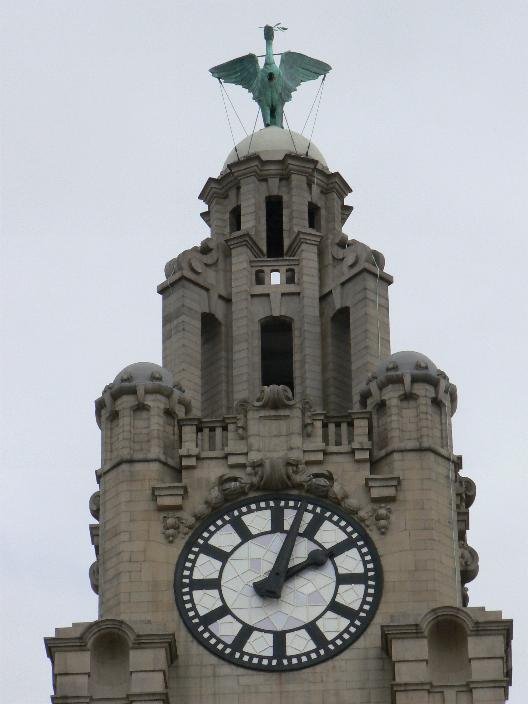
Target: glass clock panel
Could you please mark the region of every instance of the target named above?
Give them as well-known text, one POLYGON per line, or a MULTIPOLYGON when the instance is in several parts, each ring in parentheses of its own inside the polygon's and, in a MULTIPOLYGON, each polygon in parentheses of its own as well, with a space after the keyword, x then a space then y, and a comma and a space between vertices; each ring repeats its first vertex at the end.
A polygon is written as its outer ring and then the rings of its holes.
POLYGON ((209 650, 232 663, 255 669, 274 671, 304 668, 330 658, 357 640, 373 618, 381 596, 382 582, 381 568, 375 547, 365 530, 339 508, 321 499, 284 494, 254 497, 234 503, 225 510, 211 514, 188 539, 179 558, 175 575, 175 596, 180 613, 191 634, 209 650))

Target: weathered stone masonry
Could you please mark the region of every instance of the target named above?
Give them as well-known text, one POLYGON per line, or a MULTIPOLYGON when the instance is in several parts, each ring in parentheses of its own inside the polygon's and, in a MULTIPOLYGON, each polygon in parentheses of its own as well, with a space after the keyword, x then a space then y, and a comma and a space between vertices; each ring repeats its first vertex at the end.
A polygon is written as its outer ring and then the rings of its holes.
POLYGON ((239 161, 232 155, 218 177, 208 179, 200 195, 208 208, 203 217, 211 229, 209 238, 167 263, 160 291, 163 308, 163 367, 142 361, 123 369, 96 402, 96 417, 102 433, 102 461, 96 473, 99 488, 89 501, 95 523, 89 528, 97 559, 90 569, 91 584, 99 596, 98 620, 59 629, 45 643, 53 668, 54 704, 124 703, 311 704, 503 704, 511 678, 511 621, 468 604, 467 585, 478 573, 478 555, 467 541, 469 509, 475 497, 475 484, 462 474, 461 457, 453 453, 451 422, 457 403, 456 388, 428 357, 416 352, 390 353, 388 288, 392 281, 381 253, 345 235, 342 229, 352 209, 344 202, 351 189, 340 174, 330 172, 320 152, 295 134, 296 150, 292 150, 290 134, 275 126, 255 134, 251 155, 239 161), (383 597, 375 618, 360 639, 336 657, 312 668, 286 673, 264 673, 231 666, 200 646, 184 628, 175 605, 173 585, 175 563, 187 535, 209 512, 236 499, 271 491, 268 476, 274 476, 272 490, 322 496, 342 507, 366 527, 377 546, 384 573, 383 597), (270 351, 263 342, 267 329, 275 343, 270 351), (282 383, 290 368, 293 392, 282 383), (270 212, 282 212, 282 220, 271 222, 270 212), (268 256, 273 245, 284 256, 268 256))

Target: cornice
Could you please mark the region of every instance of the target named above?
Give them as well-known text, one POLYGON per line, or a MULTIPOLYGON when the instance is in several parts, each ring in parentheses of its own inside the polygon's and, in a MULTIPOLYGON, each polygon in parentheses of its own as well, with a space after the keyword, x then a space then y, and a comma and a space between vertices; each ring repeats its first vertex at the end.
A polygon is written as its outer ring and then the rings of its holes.
POLYGON ((286 253, 288 257, 296 257, 299 250, 302 244, 307 244, 318 247, 324 237, 323 234, 315 230, 305 229, 307 230, 298 230, 289 247, 286 253))
POLYGON ((238 247, 246 247, 255 258, 264 258, 264 253, 254 239, 251 233, 245 230, 241 230, 226 237, 224 241, 227 246, 232 250, 238 247))

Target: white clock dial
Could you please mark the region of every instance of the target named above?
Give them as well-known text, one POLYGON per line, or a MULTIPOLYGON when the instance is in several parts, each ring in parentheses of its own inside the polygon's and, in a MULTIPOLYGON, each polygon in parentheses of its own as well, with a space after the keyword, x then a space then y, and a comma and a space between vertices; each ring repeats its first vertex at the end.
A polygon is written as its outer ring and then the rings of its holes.
POLYGON ((349 516, 333 505, 318 499, 291 495, 251 497, 209 517, 189 538, 179 558, 175 576, 175 594, 180 613, 193 636, 214 653, 236 664, 257 669, 276 670, 299 669, 329 658, 355 641, 373 618, 381 593, 381 570, 377 554, 370 538, 349 516), (260 596, 254 583, 271 581, 273 597, 260 596), (282 574, 278 565, 282 558, 282 574))

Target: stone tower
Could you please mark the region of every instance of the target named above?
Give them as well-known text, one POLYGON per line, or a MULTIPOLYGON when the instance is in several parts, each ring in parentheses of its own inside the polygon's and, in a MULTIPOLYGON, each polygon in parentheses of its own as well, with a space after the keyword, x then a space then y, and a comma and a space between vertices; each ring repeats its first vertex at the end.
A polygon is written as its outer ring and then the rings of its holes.
POLYGON ((200 195, 208 209, 202 214, 211 236, 166 264, 164 281, 157 287, 163 302, 163 366, 142 362, 124 368, 96 401, 96 416, 102 435, 102 459, 89 509, 97 522, 89 527, 96 558, 90 569, 91 586, 99 596, 99 619, 59 629, 45 643, 53 666, 54 704, 167 704, 265 704, 269 702, 405 704, 496 704, 506 701, 511 677, 511 622, 480 607, 469 607, 466 586, 478 573, 478 555, 465 539, 476 485, 462 474, 462 457, 453 454, 451 420, 457 406, 457 389, 429 358, 417 352, 390 353, 388 288, 392 281, 381 253, 345 235, 342 229, 352 208, 344 203, 350 188, 340 173, 330 171, 320 151, 301 136, 272 125, 244 140, 230 153, 218 177, 208 179, 200 195), (268 591, 259 593, 259 579, 268 591))

